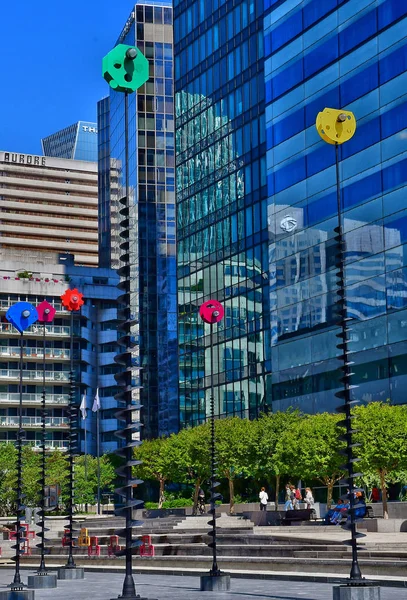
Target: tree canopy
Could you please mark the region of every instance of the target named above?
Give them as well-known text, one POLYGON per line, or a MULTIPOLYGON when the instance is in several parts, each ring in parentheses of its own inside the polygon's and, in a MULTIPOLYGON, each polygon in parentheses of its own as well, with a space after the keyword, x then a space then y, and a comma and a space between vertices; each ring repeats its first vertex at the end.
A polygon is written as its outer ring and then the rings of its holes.
POLYGON ((387 403, 373 402, 363 406, 356 407, 353 412, 355 416, 354 427, 359 432, 355 434, 355 440, 362 445, 355 450, 361 461, 357 467, 368 476, 375 478, 382 491, 383 511, 384 518, 388 518, 387 503, 387 485, 401 480, 407 468, 407 406, 393 406, 387 403))

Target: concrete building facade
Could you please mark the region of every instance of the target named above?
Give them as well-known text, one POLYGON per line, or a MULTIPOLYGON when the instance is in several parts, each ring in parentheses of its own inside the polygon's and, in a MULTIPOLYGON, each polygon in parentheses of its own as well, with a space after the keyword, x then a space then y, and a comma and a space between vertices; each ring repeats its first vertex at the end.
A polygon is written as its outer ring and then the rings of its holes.
POLYGON ((98 266, 98 198, 97 167, 96 163, 0 151, 0 248, 27 250, 33 254, 52 251, 73 254, 76 265, 98 266))
MULTIPOLYGON (((84 295, 84 305, 74 319, 74 357, 76 389, 75 398, 78 405, 85 393, 87 401, 88 415, 86 421, 81 421, 81 448, 84 452, 84 427, 89 432, 87 436, 87 452, 96 454, 96 415, 90 411, 98 388, 101 404, 101 452, 109 452, 117 448, 117 438, 113 435, 118 425, 114 415, 116 404, 114 397, 116 386, 114 377, 117 367, 115 363, 117 332, 117 275, 111 270, 75 266, 70 256, 45 251, 34 258, 29 251, 0 250, 0 441, 11 442, 15 440, 18 424, 20 334, 5 318, 8 307, 19 301, 27 301, 36 306, 45 299, 58 310, 52 324, 46 326, 46 402, 50 412, 47 421, 48 448, 67 449, 68 423, 66 410, 69 398, 70 342, 70 313, 62 306, 60 297, 68 287, 77 287, 84 295), (28 272, 31 276, 22 275, 28 272)), ((31 326, 24 334, 23 409, 23 426, 27 433, 27 440, 35 447, 40 445, 41 416, 40 412, 43 377, 43 327, 37 323, 31 326)))

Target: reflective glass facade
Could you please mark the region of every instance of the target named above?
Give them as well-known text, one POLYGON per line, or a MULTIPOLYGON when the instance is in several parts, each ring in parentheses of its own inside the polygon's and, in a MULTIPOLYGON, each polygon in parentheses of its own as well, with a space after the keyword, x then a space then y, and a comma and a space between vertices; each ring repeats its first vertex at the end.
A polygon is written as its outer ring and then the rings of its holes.
POLYGON ((224 303, 225 317, 214 334, 214 384, 215 412, 220 415, 256 416, 265 403, 265 346, 269 344, 267 199, 265 149, 263 37, 263 0, 224 1, 220 0, 197 1, 175 0, 174 5, 175 81, 178 267, 180 392, 180 419, 182 425, 194 425, 204 421, 209 413, 211 360, 209 326, 204 326, 198 317, 199 306, 213 296, 224 303))
POLYGON ((80 121, 42 139, 43 154, 46 156, 96 162, 98 150, 98 132, 96 123, 80 121))
MULTIPOLYGON (((139 394, 142 406, 143 436, 147 438, 167 435, 178 430, 177 316, 176 291, 174 152, 172 8, 170 0, 158 2, 137 2, 117 42, 138 46, 150 62, 150 78, 146 84, 129 97, 129 148, 130 200, 134 208, 130 218, 130 258, 132 273, 132 306, 138 322, 133 326, 133 333, 138 343, 135 353, 135 372, 142 388, 133 390, 135 395, 139 394)), ((99 174, 106 168, 107 150, 110 154, 111 175, 100 200, 100 214, 106 218, 110 215, 110 230, 102 225, 101 236, 105 235, 101 249, 105 261, 109 254, 117 259, 118 249, 117 200, 125 194, 124 165, 124 95, 110 90, 110 106, 99 103, 99 120, 105 131, 109 130, 110 149, 107 145, 106 136, 101 136, 99 154, 105 165, 99 165, 99 174)))
POLYGON ((404 402, 407 367, 407 280, 406 276, 407 242, 407 4, 398 0, 315 0, 309 1, 287 0, 283 2, 269 2, 264 22, 267 155, 271 340, 268 396, 274 411, 294 406, 308 412, 332 410, 339 401, 333 396, 338 387, 336 326, 333 308, 336 298, 334 228, 337 224, 335 186, 335 150, 320 139, 315 128, 316 114, 327 106, 354 111, 358 129, 353 139, 340 148, 340 172, 346 243, 346 288, 348 316, 352 318, 351 345, 354 375, 352 383, 360 386, 351 393, 361 401, 390 400, 394 403, 404 402))
POLYGON ((334 228, 336 224, 335 150, 320 139, 315 128, 316 114, 327 106, 354 111, 358 127, 353 139, 340 148, 340 171, 346 240, 346 278, 348 314, 351 318, 354 383, 360 386, 351 393, 362 401, 383 400, 405 402, 402 392, 407 373, 407 199, 407 4, 398 0, 272 0, 239 2, 175 0, 174 9, 179 319, 180 385, 180 413, 182 425, 197 424, 208 416, 211 367, 209 329, 198 320, 199 305, 212 296, 224 303, 226 316, 214 338, 214 375, 216 412, 221 415, 256 416, 260 410, 284 410, 293 405, 307 412, 333 410, 338 402, 334 395, 338 387, 337 334, 334 311, 336 293, 334 228))

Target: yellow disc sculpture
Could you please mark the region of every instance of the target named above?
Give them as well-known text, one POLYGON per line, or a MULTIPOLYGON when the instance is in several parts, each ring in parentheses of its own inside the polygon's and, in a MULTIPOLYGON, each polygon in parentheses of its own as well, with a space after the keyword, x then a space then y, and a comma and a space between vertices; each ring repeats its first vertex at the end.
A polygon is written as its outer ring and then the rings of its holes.
POLYGON ((333 145, 337 144, 341 144, 351 139, 356 130, 356 120, 352 112, 329 108, 325 108, 323 111, 318 113, 316 121, 316 128, 321 138, 326 142, 333 145))

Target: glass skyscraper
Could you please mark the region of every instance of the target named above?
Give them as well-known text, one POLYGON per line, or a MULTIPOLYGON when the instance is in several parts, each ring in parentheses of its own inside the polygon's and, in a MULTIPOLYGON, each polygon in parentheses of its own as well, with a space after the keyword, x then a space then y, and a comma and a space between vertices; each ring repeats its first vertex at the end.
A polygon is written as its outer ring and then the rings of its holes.
POLYGON ((274 410, 296 406, 307 412, 332 410, 338 402, 334 395, 339 386, 334 305, 336 300, 334 228, 336 224, 335 151, 321 140, 315 128, 316 114, 326 107, 342 108, 353 111, 357 120, 356 135, 340 148, 340 172, 346 244, 346 262, 345 266, 347 309, 350 318, 353 384, 360 386, 352 392, 354 397, 365 402, 376 400, 406 402, 404 391, 407 372, 407 197, 407 4, 398 0, 295 1, 271 2, 265 17, 265 63, 270 277, 271 369, 270 401, 274 410))
POLYGON ((180 335, 180 416, 183 425, 202 422, 208 414, 210 371, 209 329, 198 320, 199 305, 212 296, 224 303, 226 316, 215 337, 215 403, 218 414, 255 417, 261 410, 284 410, 293 405, 307 412, 333 410, 338 401, 334 395, 339 386, 335 316, 336 289, 334 228, 336 224, 335 151, 321 140, 315 128, 316 113, 329 106, 353 111, 358 122, 355 136, 340 148, 340 171, 346 240, 346 292, 352 339, 354 396, 366 402, 376 400, 402 401, 407 372, 407 287, 406 283, 407 199, 407 4, 396 0, 271 0, 230 3, 217 0, 193 2, 174 2, 178 256, 180 335))
MULTIPOLYGON (((117 42, 137 46, 150 62, 150 78, 146 84, 129 97, 129 147, 130 199, 134 209, 130 218, 130 260, 133 277, 131 292, 132 306, 137 322, 133 330, 137 343, 135 351, 136 370, 141 389, 135 389, 133 394, 140 394, 143 427, 142 436, 148 438, 167 435, 178 430, 177 310, 176 300, 174 123, 173 110, 173 51, 172 6, 169 0, 136 3, 117 42)), ((101 131, 99 146, 99 212, 102 220, 100 234, 101 265, 106 266, 117 261, 119 243, 117 210, 119 198, 125 194, 124 165, 124 95, 111 90, 109 100, 101 100, 98 109, 99 127, 101 131)))
POLYGON ((225 305, 225 317, 214 334, 214 387, 215 412, 220 415, 256 416, 265 403, 265 345, 269 345, 268 274, 267 189, 266 185, 263 35, 263 1, 258 0, 191 2, 175 0, 174 7, 175 78, 178 270, 180 390, 180 420, 183 425, 194 425, 204 421, 209 414, 211 353, 209 329, 198 317, 199 305, 213 296, 225 305))
POLYGON ((96 162, 98 157, 98 132, 96 123, 83 121, 80 121, 46 137, 41 140, 44 156, 96 162))

